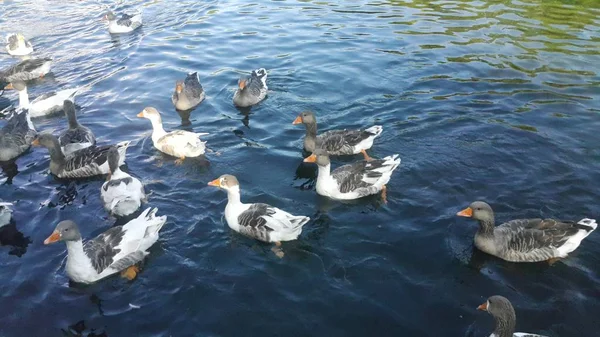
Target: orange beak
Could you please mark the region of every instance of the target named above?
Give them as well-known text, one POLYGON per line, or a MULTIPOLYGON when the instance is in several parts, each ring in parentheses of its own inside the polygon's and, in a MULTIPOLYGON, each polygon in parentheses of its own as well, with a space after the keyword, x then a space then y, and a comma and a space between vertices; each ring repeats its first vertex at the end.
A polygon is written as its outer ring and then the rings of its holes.
POLYGON ((303 160, 303 162, 311 163, 315 163, 317 158, 315 154, 311 154, 311 155, 303 160))
POLYGON ((39 139, 40 138, 37 138, 33 140, 32 143, 33 146, 40 146, 39 139))
POLYGON ((180 84, 177 84, 176 87, 176 91, 177 93, 181 93, 183 88, 182 87, 180 84))
POLYGON ((220 187, 221 187, 220 180, 219 178, 216 179, 208 183, 209 186, 220 187))
POLYGON ((46 240, 45 238, 44 244, 47 245, 53 243, 54 243, 60 240, 61 236, 59 232, 55 230, 46 240))
POLYGON ((470 207, 467 207, 467 208, 461 211, 456 214, 458 216, 468 217, 472 217, 473 211, 470 207))
POLYGON ((137 116, 138 117, 143 118, 144 116, 143 110, 142 112, 138 113, 137 116))
POLYGON ((7 84, 4 88, 6 90, 13 90, 14 88, 12 84, 13 83, 11 83, 7 84))
POLYGON ((239 87, 242 91, 245 88, 246 84, 246 80, 241 80, 239 83, 239 87))
POLYGON ((295 120, 294 120, 292 124, 295 125, 300 124, 302 123, 302 119, 300 115, 298 116, 297 116, 295 120))
POLYGON ((487 311, 487 300, 486 302, 482 304, 477 307, 477 310, 487 311))

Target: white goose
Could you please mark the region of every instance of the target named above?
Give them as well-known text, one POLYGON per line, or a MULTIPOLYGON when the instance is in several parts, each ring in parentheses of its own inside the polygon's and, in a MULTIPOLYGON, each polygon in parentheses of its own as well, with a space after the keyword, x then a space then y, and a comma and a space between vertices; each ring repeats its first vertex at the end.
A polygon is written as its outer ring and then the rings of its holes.
POLYGON ((122 14, 121 18, 118 18, 112 11, 108 11, 105 15, 103 19, 108 22, 108 28, 110 33, 114 34, 127 33, 132 31, 138 28, 142 25, 142 17, 140 12, 133 14, 122 14))
POLYGON ((197 133, 181 130, 172 131, 168 133, 163 129, 160 113, 154 107, 147 107, 140 112, 137 117, 150 119, 153 127, 152 140, 155 147, 162 152, 172 156, 177 157, 176 164, 181 164, 186 157, 197 157, 205 153, 205 143, 198 138, 209 133, 197 133))
POLYGON ((138 217, 130 221, 123 226, 115 226, 94 238, 84 243, 78 227, 72 220, 61 221, 51 235, 43 243, 47 245, 59 241, 64 241, 67 246, 67 253, 66 272, 70 279, 75 282, 89 284, 121 271, 123 276, 131 280, 136 276, 139 270, 135 267, 136 263, 141 262, 148 253, 147 251, 159 238, 159 232, 167 220, 166 216, 155 217, 157 209, 148 208, 138 217))
POLYGON ((29 110, 30 116, 33 118, 50 115, 63 110, 64 106, 64 101, 67 100, 74 101, 74 97, 78 89, 67 89, 55 92, 47 93, 35 98, 34 100, 30 102, 27 90, 27 84, 23 81, 16 81, 8 84, 4 89, 14 89, 18 91, 19 95, 19 107, 29 110))
POLYGON ((20 33, 13 34, 9 34, 6 38, 7 45, 6 46, 7 53, 13 56, 24 56, 29 54, 33 52, 33 48, 30 42, 26 40, 24 36, 20 33))
POLYGON ((131 214, 138 210, 142 203, 147 201, 144 187, 138 178, 133 177, 127 173, 120 170, 119 165, 120 156, 116 148, 111 148, 108 152, 108 160, 110 172, 106 181, 101 188, 101 195, 105 209, 114 216, 126 216, 131 214))

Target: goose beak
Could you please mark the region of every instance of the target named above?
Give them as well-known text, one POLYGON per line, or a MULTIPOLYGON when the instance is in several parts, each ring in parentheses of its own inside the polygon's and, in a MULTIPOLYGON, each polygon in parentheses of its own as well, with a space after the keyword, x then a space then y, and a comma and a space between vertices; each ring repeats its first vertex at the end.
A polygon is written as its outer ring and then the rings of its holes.
POLYGON ((45 239, 44 244, 47 245, 53 243, 54 243, 60 240, 60 234, 56 229, 49 237, 45 239))
POLYGON ((302 119, 300 115, 298 116, 297 116, 295 120, 294 120, 292 124, 295 125, 300 124, 302 123, 302 119))
POLYGON ((473 212, 471 208, 469 207, 467 207, 467 208, 461 211, 456 214, 458 216, 468 217, 472 217, 473 212))
POLYGON ((242 91, 245 88, 246 84, 246 80, 242 80, 240 81, 239 82, 239 87, 242 91))
POLYGON ((11 83, 7 84, 4 88, 6 90, 13 90, 14 88, 12 84, 13 83, 11 83))
POLYGON ((303 160, 303 162, 310 163, 315 163, 317 159, 315 154, 311 154, 311 155, 303 160))
POLYGON ((40 146, 39 138, 37 138, 33 140, 31 144, 34 146, 40 146))
POLYGON ((486 302, 482 304, 477 307, 477 310, 486 311, 487 311, 487 302, 486 302))
POLYGON ((219 178, 216 179, 208 183, 208 186, 221 187, 220 180, 219 178))
POLYGON ((182 92, 182 86, 179 84, 177 84, 176 87, 176 91, 178 94, 182 92))
POLYGON ((137 117, 141 118, 146 117, 144 115, 144 111, 141 111, 141 112, 137 114, 137 117))

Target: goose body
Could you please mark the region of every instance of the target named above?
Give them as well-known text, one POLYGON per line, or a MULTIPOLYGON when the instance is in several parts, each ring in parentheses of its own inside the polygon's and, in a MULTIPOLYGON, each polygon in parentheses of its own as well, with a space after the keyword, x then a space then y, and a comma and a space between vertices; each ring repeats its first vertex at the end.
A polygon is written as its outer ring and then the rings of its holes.
POLYGON ((138 28, 142 25, 142 17, 141 13, 129 14, 122 14, 121 18, 118 18, 113 12, 109 11, 103 18, 108 21, 108 29, 110 33, 114 34, 127 33, 132 31, 138 28))
POLYGON ((7 161, 16 158, 29 149, 36 135, 36 131, 29 116, 28 110, 24 109, 16 109, 12 108, 9 119, 0 131, 0 161, 7 161))
POLYGON ((240 78, 238 82, 238 88, 234 94, 233 101, 234 104, 239 107, 248 107, 256 104, 262 101, 266 97, 268 90, 266 82, 267 80, 267 71, 263 68, 255 70, 247 77, 240 78))
POLYGON ((123 226, 115 226, 94 238, 84 243, 76 223, 69 220, 60 222, 53 233, 43 243, 50 244, 59 241, 65 241, 67 248, 66 272, 70 279, 75 282, 89 284, 126 269, 143 260, 145 256, 149 254, 147 250, 159 239, 159 232, 167 220, 166 216, 156 217, 157 209, 148 208, 139 216, 123 226))
POLYGON ((59 135, 58 139, 61 148, 65 156, 68 156, 74 152, 94 145, 97 143, 94 135, 90 129, 79 124, 77 120, 75 107, 73 102, 69 100, 65 100, 63 103, 65 114, 67 118, 69 127, 59 135))
POLYGON ((30 42, 26 40, 24 36, 19 33, 14 34, 9 34, 6 38, 7 43, 6 48, 8 54, 15 56, 24 56, 29 54, 33 52, 33 48, 30 42))
POLYGON ((596 220, 585 218, 579 221, 562 221, 551 219, 519 219, 509 221, 498 226, 494 225, 494 215, 490 206, 486 202, 475 201, 466 209, 456 214, 460 216, 470 217, 479 221, 480 226, 474 238, 475 246, 482 251, 510 262, 536 262, 563 258, 579 247, 581 241, 597 228, 596 220))
POLYGON ((238 181, 236 177, 229 175, 224 175, 208 184, 212 186, 218 187, 227 191, 228 198, 228 202, 225 209, 225 218, 230 228, 237 232, 252 238, 265 242, 277 242, 295 240, 300 235, 302 228, 310 219, 309 217, 293 215, 278 208, 262 203, 245 204, 240 201, 240 190, 238 181))
POLYGON ((53 60, 49 58, 33 58, 25 60, 1 70, 0 71, 0 81, 10 83, 18 81, 27 81, 43 77, 45 75, 49 72, 53 60))
POLYGON ((495 329, 489 337, 546 337, 541 335, 521 332, 515 332, 516 320, 516 315, 513 307, 509 300, 504 297, 496 295, 497 296, 492 296, 484 303, 477 308, 479 310, 486 311, 494 317, 495 321, 495 329))
POLYGON ((172 96, 172 102, 177 110, 189 110, 194 108, 204 100, 205 94, 199 79, 197 72, 189 73, 184 81, 177 81, 175 90, 172 96))
POLYGON ((8 202, 1 202, 0 200, 0 228, 1 228, 9 224, 11 220, 13 211, 12 208, 13 204, 8 202))
POLYGON ((64 101, 67 100, 74 101, 74 97, 78 89, 68 89, 46 93, 38 97, 31 101, 29 99, 26 83, 23 81, 16 81, 4 87, 7 89, 14 89, 18 91, 19 95, 19 106, 28 109, 31 117, 34 118, 53 114, 63 110, 64 108, 64 101))
POLYGON ((101 188, 101 196, 105 209, 111 214, 117 216, 127 216, 137 211, 143 202, 146 202, 146 195, 142 184, 139 179, 133 177, 127 173, 120 170, 118 162, 120 158, 119 154, 116 148, 111 148, 108 153, 108 158, 110 173, 108 178, 101 188))

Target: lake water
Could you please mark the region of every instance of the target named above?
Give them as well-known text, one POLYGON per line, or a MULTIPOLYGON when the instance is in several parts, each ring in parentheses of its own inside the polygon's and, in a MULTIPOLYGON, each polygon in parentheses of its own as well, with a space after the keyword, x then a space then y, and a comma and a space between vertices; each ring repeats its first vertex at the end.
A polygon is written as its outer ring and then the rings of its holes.
MULTIPOLYGON (((131 139, 126 162, 128 171, 141 178, 151 195, 149 203, 169 219, 137 279, 131 282, 116 276, 89 286, 70 284, 64 270, 65 244, 42 245, 59 220, 72 219, 79 223, 84 237, 91 238, 116 224, 102 208, 99 191, 102 178, 68 183, 48 175, 49 159, 46 149, 35 148, 12 163, 3 164, 0 199, 15 203, 14 224, 6 228, 0 252, 0 336, 488 336, 493 328, 492 316, 474 309, 492 294, 507 296, 516 308, 518 330, 557 336, 597 336, 600 326, 600 232, 592 233, 569 258, 555 264, 511 264, 475 251, 471 243, 478 224, 454 215, 479 198, 493 205, 498 222, 520 217, 555 217, 571 219, 600 216, 600 2, 595 0, 467 1, 182 1, 72 2, 35 0, 0 2, 0 32, 21 31, 34 43, 35 55, 54 57, 53 73, 30 88, 31 97, 59 88, 90 85, 77 98, 79 121, 93 130, 102 145, 131 139), (315 167, 301 164, 304 129, 291 123, 304 109, 316 112, 321 130, 383 125, 384 130, 368 154, 377 158, 398 153, 403 161, 388 184, 388 205, 373 197, 350 203, 331 202, 318 196, 314 189, 315 167), (285 258, 278 259, 267 246, 230 231, 222 217, 227 194, 205 184, 226 172, 239 177, 244 202, 266 202, 311 219, 298 241, 284 243, 285 258), (134 116, 148 105, 161 110, 166 130, 185 129, 211 133, 205 139, 215 153, 178 165, 152 147, 150 122, 134 116), (239 76, 262 66, 268 70, 269 98, 249 111, 233 108, 232 99, 239 76), (197 70, 208 97, 188 118, 176 113, 170 99, 177 79, 197 70), (133 34, 111 37, 101 19, 106 5, 114 5, 118 11, 143 8, 144 26, 133 34)), ((67 126, 61 115, 33 121, 39 131, 58 131, 67 126)), ((18 100, 15 92, 5 92, 0 103, 18 100)), ((335 158, 333 167, 362 158, 335 158)), ((1 68, 17 61, 2 53, 1 68)))

